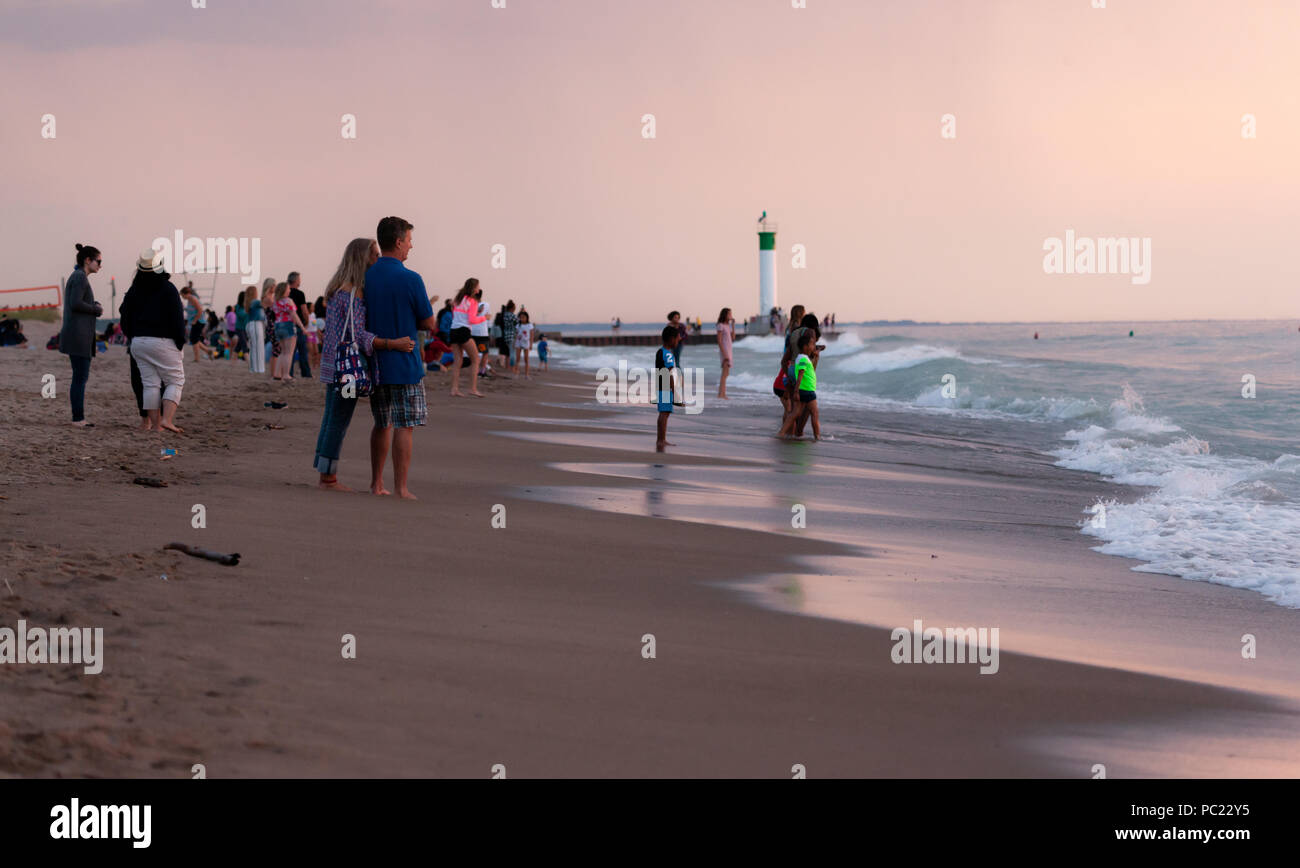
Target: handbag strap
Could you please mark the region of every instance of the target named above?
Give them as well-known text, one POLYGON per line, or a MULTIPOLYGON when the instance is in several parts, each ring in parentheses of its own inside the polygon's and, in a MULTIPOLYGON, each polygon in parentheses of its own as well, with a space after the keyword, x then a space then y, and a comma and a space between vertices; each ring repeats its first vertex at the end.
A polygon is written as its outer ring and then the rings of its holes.
POLYGON ((353 342, 355 342, 355 330, 353 326, 353 309, 354 295, 351 289, 348 290, 349 300, 347 318, 341 338, 342 342, 347 342, 347 335, 350 329, 353 331, 353 342))

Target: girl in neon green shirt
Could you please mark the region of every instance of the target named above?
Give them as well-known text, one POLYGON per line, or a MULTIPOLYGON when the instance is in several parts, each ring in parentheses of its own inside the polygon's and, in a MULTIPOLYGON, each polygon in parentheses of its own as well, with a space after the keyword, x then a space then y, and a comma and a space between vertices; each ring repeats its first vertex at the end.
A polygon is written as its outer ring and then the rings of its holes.
POLYGON ((794 364, 795 384, 799 406, 798 410, 790 415, 780 434, 784 439, 792 437, 799 419, 806 414, 812 423, 814 438, 820 441, 820 428, 816 394, 816 370, 811 356, 816 345, 816 333, 809 329, 800 337, 797 357, 794 364))

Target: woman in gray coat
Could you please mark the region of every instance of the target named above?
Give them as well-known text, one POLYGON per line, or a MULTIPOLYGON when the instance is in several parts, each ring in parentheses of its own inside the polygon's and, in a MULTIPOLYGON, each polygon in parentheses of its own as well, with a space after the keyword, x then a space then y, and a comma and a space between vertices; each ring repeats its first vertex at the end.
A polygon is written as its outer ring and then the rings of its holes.
POLYGON ((94 426, 84 420, 84 396, 92 358, 95 354, 96 334, 96 320, 102 313, 102 307, 94 298, 87 276, 99 271, 103 265, 100 251, 92 246, 77 244, 77 265, 65 285, 62 327, 59 339, 59 350, 71 358, 72 380, 69 392, 73 424, 80 427, 94 426))

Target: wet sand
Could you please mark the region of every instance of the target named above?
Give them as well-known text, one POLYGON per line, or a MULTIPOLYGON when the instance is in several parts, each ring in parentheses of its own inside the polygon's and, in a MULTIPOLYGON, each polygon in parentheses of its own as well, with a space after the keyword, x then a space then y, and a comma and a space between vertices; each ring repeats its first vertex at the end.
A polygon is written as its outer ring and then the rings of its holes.
MULTIPOLYGON (((501 763, 509 776, 788 776, 798 763, 812 776, 1090 776, 1097 762, 1121 774, 1181 775, 1212 762, 1220 775, 1296 773, 1286 740, 1299 719, 1289 699, 1258 678, 1256 692, 1061 659, 1004 652, 995 677, 964 665, 894 665, 888 629, 807 615, 821 595, 809 565, 830 565, 870 588, 883 625, 915 606, 928 623, 986 615, 972 605, 982 584, 1000 601, 990 619, 1041 609, 1076 622, 1109 647, 1130 578, 1177 582, 1128 572, 1127 562, 1089 552, 1085 539, 1061 525, 1078 505, 1048 479, 1031 499, 1019 484, 959 469, 915 468, 879 444, 880 496, 861 517, 862 538, 848 542, 764 527, 763 520, 695 521, 673 478, 601 477, 609 502, 583 500, 593 461, 706 479, 717 467, 753 470, 743 454, 717 458, 684 419, 682 449, 655 456, 651 412, 640 441, 604 413, 571 406, 592 393, 588 378, 555 370, 532 381, 489 383, 483 400, 448 398, 441 374, 427 379, 433 424, 417 431, 411 484, 419 503, 317 491, 310 466, 321 406, 320 384, 280 386, 231 362, 188 363, 181 439, 138 434, 122 348, 94 362, 87 396, 91 431, 67 426, 67 358, 44 349, 0 350, 0 405, 6 461, 0 473, 6 587, 0 587, 0 624, 103 626, 107 645, 103 674, 89 677, 77 666, 0 665, 0 774, 19 776, 185 776, 200 762, 211 776, 488 776, 501 763), (998 515, 1001 533, 932 533, 950 519, 938 506, 957 486, 998 515), (225 567, 160 549, 173 539, 243 555, 239 567, 225 567), (803 604, 782 608, 772 593, 741 591, 798 577, 803 604), (1039 594, 1014 602, 1034 563, 1052 565, 1039 594), (58 376, 59 398, 40 399, 43 372, 58 376), (168 488, 133 486, 137 475, 163 477, 168 488), (356 660, 340 655, 343 634, 356 636, 356 660), (193 505, 205 507, 207 528, 191 527, 193 505), (1156 739, 1164 749, 1154 765, 1144 747, 1156 739), (646 635, 654 636, 655 658, 642 656, 646 635), (285 411, 262 407, 270 399, 289 400, 285 411), (1114 594, 1101 606, 1091 588, 1114 594), (181 453, 161 462, 163 444, 181 453)), ((362 489, 367 481, 368 412, 360 407, 345 447, 341 480, 362 489)), ((1133 662, 1178 642, 1150 630, 1125 639, 1133 662)), ((747 484, 698 493, 704 510, 742 500, 747 484)), ((1168 608, 1197 614, 1204 601, 1175 600, 1168 608)))

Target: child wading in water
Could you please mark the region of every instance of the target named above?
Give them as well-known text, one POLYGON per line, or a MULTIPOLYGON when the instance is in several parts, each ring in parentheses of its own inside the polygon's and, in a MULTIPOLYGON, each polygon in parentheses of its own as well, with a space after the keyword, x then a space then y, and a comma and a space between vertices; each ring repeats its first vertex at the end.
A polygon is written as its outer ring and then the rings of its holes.
POLYGON ((662 329, 662 346, 656 353, 655 364, 657 399, 658 410, 656 451, 663 451, 666 446, 676 446, 666 440, 668 421, 676 401, 674 379, 674 370, 677 366, 676 349, 680 340, 680 333, 676 325, 670 324, 662 329))
POLYGON ((817 354, 816 335, 812 330, 807 330, 800 336, 797 349, 798 353, 794 363, 797 403, 795 411, 791 413, 780 433, 783 438, 789 438, 795 435, 796 426, 805 416, 811 420, 815 440, 820 440, 820 428, 816 394, 816 372, 813 360, 817 354))

